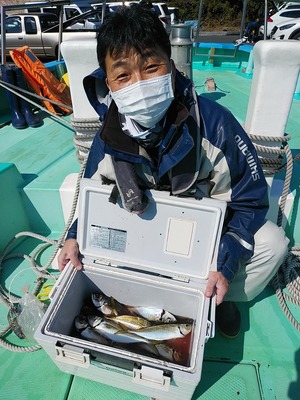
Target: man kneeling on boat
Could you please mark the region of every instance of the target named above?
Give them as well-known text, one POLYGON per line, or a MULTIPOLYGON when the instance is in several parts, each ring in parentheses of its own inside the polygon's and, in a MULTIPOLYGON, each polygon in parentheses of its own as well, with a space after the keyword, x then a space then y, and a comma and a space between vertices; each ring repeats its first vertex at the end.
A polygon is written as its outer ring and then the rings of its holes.
MULTIPOLYGON (((85 178, 108 180, 116 182, 124 208, 131 213, 141 213, 147 205, 146 189, 168 190, 173 195, 188 196, 196 198, 209 197, 226 201, 228 206, 218 254, 217 271, 210 271, 205 296, 216 296, 217 310, 216 320, 220 330, 225 336, 233 338, 239 334, 241 322, 240 313, 235 303, 250 301, 264 289, 281 264, 287 251, 288 240, 280 227, 265 219, 268 208, 268 188, 255 149, 239 123, 227 109, 196 94, 193 82, 178 72, 171 58, 171 47, 169 38, 157 16, 151 11, 136 5, 122 8, 118 12, 107 16, 99 31, 97 47, 97 54, 100 67, 86 83, 95 80, 107 90, 105 101, 101 102, 94 91, 88 88, 87 93, 103 124, 99 133, 95 136, 89 155, 85 172, 85 178)), ((70 260, 76 269, 82 269, 76 237, 77 225, 75 221, 70 229, 59 257, 59 267, 61 271, 70 260)))

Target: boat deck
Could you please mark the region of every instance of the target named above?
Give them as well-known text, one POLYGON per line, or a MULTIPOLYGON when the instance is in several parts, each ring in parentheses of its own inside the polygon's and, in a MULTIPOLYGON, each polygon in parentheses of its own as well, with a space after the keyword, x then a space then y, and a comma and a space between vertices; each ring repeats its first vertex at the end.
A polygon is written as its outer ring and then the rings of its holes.
MULTIPOLYGON (((260 296, 251 302, 238 304, 242 315, 242 329, 238 339, 230 340, 223 337, 216 330, 216 337, 208 342, 205 348, 202 378, 194 393, 193 400, 225 399, 256 400, 260 399, 295 400, 299 399, 300 387, 300 362, 299 333, 285 315, 271 286, 268 286, 260 296)), ((78 171, 80 167, 75 155, 71 130, 46 117, 43 127, 39 129, 30 128, 20 131, 12 129, 10 125, 2 127, 0 131, 0 160, 2 167, 0 174, 8 174, 7 180, 1 180, 1 196, 3 202, 4 183, 9 186, 11 176, 15 177, 19 175, 19 186, 24 188, 21 195, 26 210, 30 210, 31 220, 20 221, 12 216, 1 222, 1 229, 10 232, 4 235, 0 233, 1 251, 12 234, 24 230, 28 230, 54 238, 58 238, 63 229, 63 220, 58 190, 66 175, 78 171)), ((68 400, 117 400, 141 400, 147 397, 61 372, 43 350, 32 352, 11 352, 0 346, 0 399, 7 400, 68 400)), ((251 81, 247 76, 235 71, 213 70, 208 68, 200 71, 195 71, 193 76, 198 92, 226 106, 242 123, 245 118, 251 81), (204 84, 206 77, 213 77, 217 85, 216 92, 206 92, 204 84)), ((27 283, 32 291, 36 276, 27 262, 21 259, 5 261, 1 277, 1 285, 20 297, 27 283)), ((295 99, 290 114, 287 132, 292 134, 291 146, 294 151, 299 151, 300 143, 299 116, 300 100, 295 99)), ((13 252, 32 254, 37 246, 37 238, 27 238, 17 245, 13 252)), ((0 332, 7 324, 7 308, 0 304, 0 332)), ((12 344, 22 346, 33 344, 19 339, 11 333, 7 338, 12 344)), ((299 199, 299 166, 293 185, 299 199)), ((42 266, 48 259, 52 250, 48 249, 41 256, 42 266)), ((295 316, 300 321, 300 312, 294 305, 289 305, 295 316)))

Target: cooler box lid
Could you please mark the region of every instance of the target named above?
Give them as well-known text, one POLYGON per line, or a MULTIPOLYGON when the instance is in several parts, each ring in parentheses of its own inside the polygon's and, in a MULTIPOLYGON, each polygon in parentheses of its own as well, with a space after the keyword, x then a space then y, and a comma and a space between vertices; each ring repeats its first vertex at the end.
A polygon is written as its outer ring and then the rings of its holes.
POLYGON ((123 208, 120 200, 115 204, 108 201, 112 190, 113 185, 103 185, 98 181, 84 178, 81 182, 79 203, 78 234, 78 241, 81 254, 93 263, 103 263, 107 265, 132 268, 147 272, 185 280, 203 280, 207 279, 209 271, 216 268, 216 260, 226 207, 226 202, 207 198, 199 200, 192 198, 171 196, 169 192, 155 191, 148 191, 149 205, 143 214, 131 214, 123 208))

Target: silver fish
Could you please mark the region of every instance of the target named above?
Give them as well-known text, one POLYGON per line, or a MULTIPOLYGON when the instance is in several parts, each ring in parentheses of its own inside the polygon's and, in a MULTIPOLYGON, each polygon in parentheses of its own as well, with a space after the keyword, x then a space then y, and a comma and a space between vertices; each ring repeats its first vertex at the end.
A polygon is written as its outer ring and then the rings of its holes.
POLYGON ((110 298, 102 293, 92 293, 91 298, 94 305, 97 309, 97 310, 101 311, 104 315, 113 316, 117 315, 117 313, 112 309, 111 302, 110 298))
POLYGON ((159 308, 152 307, 138 306, 127 306, 128 311, 144 318, 148 320, 149 321, 161 322, 166 323, 174 323, 177 321, 175 316, 169 312, 163 309, 159 308))
POLYGON ((118 324, 124 329, 127 330, 139 330, 139 329, 151 326, 150 322, 144 318, 136 316, 130 315, 121 315, 119 316, 107 318, 108 320, 118 324))
POLYGON ((89 326, 88 320, 86 316, 82 314, 79 314, 79 315, 75 317, 75 321, 74 321, 76 329, 80 332, 81 331, 89 326))
POLYGON ((178 363, 182 363, 183 359, 183 356, 181 352, 163 343, 160 343, 155 345, 156 349, 161 357, 166 360, 172 362, 178 363))
POLYGON ((110 321, 107 321, 103 318, 96 316, 88 316, 88 321, 91 327, 106 338, 114 342, 121 343, 129 343, 148 342, 148 340, 142 337, 138 336, 133 332, 130 332, 122 330, 119 325, 114 323, 110 321))
POLYGON ((148 352, 169 362, 182 363, 183 359, 182 353, 179 351, 164 343, 156 343, 158 344, 150 343, 141 343, 140 342, 139 347, 148 352))
POLYGON ((113 297, 109 297, 102 293, 92 293, 91 297, 94 305, 103 315, 111 317, 117 316, 121 314, 128 314, 128 312, 124 306, 115 299, 113 297))
MULTIPOLYGON (((141 336, 151 341, 161 341, 168 340, 185 337, 189 333, 191 332, 192 328, 192 324, 163 324, 161 325, 154 325, 149 327, 143 328, 134 332, 136 335, 141 336)), ((133 333, 133 331, 127 331, 133 333)))
POLYGON ((86 315, 81 314, 75 317, 75 325, 76 329, 80 334, 80 336, 88 340, 99 344, 103 344, 108 345, 109 343, 108 341, 89 325, 88 318, 86 315))
POLYGON ((88 326, 80 332, 80 336, 89 341, 99 344, 105 345, 109 345, 109 341, 107 339, 92 328, 89 326, 88 326))

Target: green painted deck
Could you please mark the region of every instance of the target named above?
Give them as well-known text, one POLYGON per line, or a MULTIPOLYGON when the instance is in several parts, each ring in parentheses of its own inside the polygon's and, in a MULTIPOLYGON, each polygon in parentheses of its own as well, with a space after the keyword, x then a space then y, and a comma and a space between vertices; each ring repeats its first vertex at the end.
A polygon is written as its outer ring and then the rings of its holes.
MULTIPOLYGON (((216 337, 208 342, 205 349, 202 378, 194 393, 193 400, 235 400, 299 400, 300 386, 300 334, 288 320, 280 307, 273 289, 270 285, 254 302, 238 304, 242 314, 242 332, 236 340, 228 340, 216 332, 216 337)), ((71 130, 45 116, 43 127, 36 129, 30 128, 20 131, 14 129, 9 125, 0 128, 0 164, 0 188, 0 202, 2 209, 0 236, 0 252, 15 233, 26 230, 57 238, 63 229, 63 220, 58 190, 66 175, 72 172, 78 172, 80 166, 76 159, 71 130), (4 212, 11 209, 11 201, 13 197, 15 213, 4 212)), ((27 353, 12 352, 0 346, 0 400, 142 400, 146 397, 61 372, 43 350, 27 353)), ((251 79, 241 72, 208 67, 195 71, 193 77, 198 92, 228 107, 241 123, 245 119, 251 79), (213 77, 217 85, 217 92, 205 92, 204 82, 207 77, 213 77)), ((25 284, 29 284, 32 290, 36 275, 31 271, 27 262, 19 258, 5 262, 1 275, 1 285, 14 294, 21 296, 25 284)), ((292 135, 291 146, 294 152, 298 152, 300 147, 300 132, 299 128, 300 108, 300 100, 294 99, 286 132, 292 135)), ((29 238, 20 242, 14 252, 32 254, 39 242, 35 239, 29 238)), ((299 200, 299 179, 300 173, 298 162, 292 188, 299 200)), ((0 303, 0 332, 7 324, 6 316, 7 309, 0 303)), ((19 339, 13 333, 6 338, 12 343, 21 346, 33 344, 19 339)), ((300 242, 299 225, 294 221, 295 236, 298 246, 300 242)), ((51 253, 51 249, 47 249, 42 256, 41 265, 45 264, 51 253)), ((291 304, 295 317, 300 321, 300 310, 291 304)), ((299 207, 297 199, 295 207, 299 207)))

